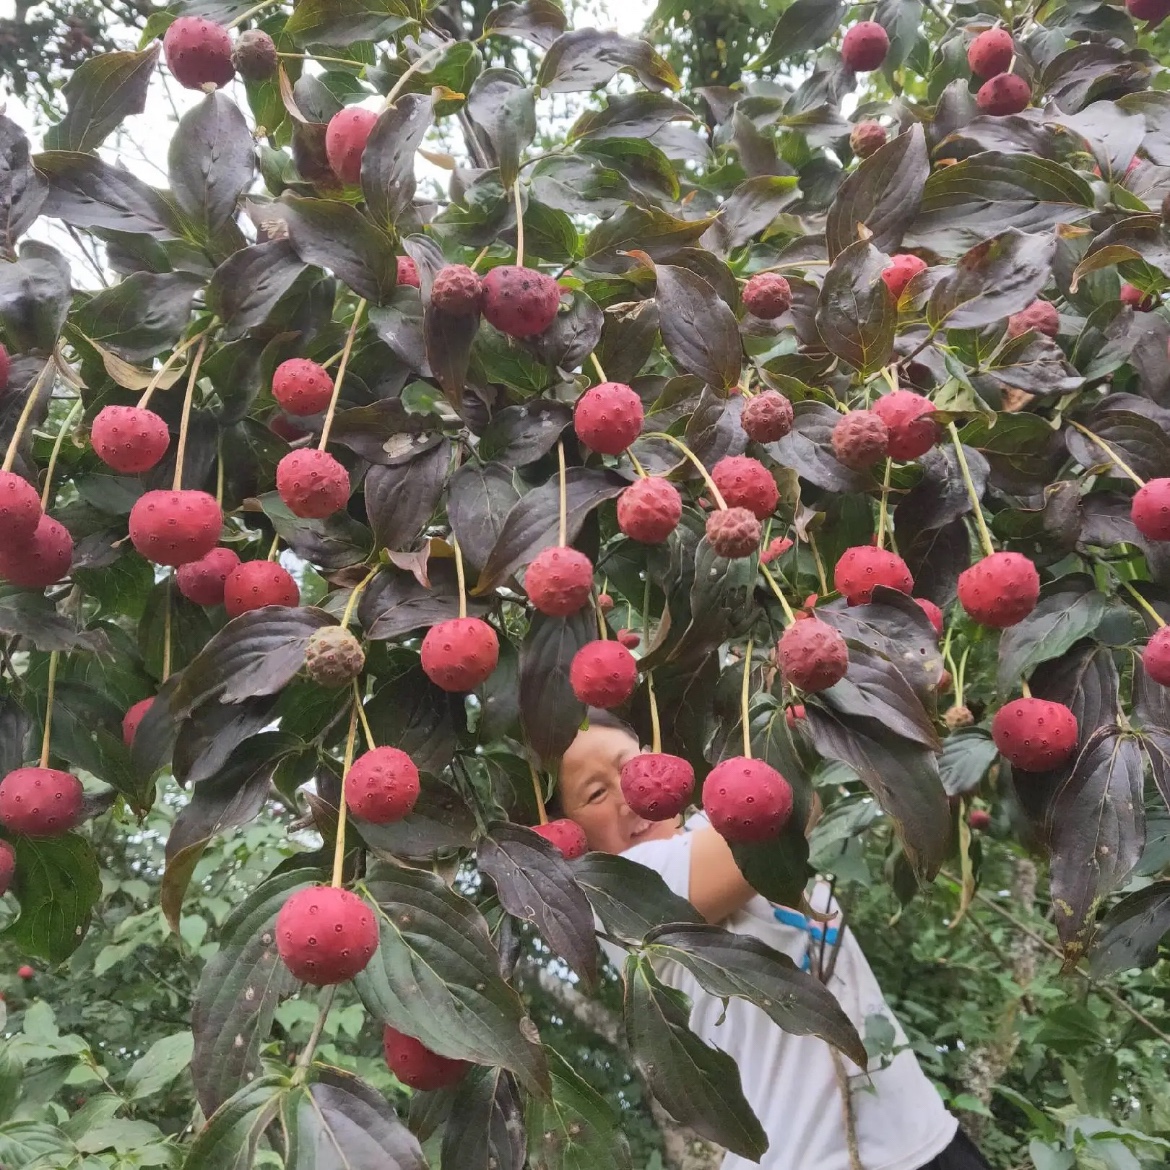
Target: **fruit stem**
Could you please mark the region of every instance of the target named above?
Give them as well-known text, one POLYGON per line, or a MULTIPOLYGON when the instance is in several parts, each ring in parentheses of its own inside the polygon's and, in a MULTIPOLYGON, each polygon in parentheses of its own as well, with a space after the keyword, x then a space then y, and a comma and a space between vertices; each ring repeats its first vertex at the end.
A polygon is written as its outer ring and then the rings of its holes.
POLYGON ((341 620, 341 629, 347 629, 354 610, 362 592, 380 569, 380 565, 375 565, 360 582, 354 588, 349 598, 341 620))
POLYGON ((59 652, 53 650, 49 659, 47 693, 44 726, 39 764, 40 768, 47 768, 49 763, 50 755, 51 730, 56 678, 59 658, 59 652))
POLYGON ((962 707, 965 689, 965 672, 971 647, 967 645, 964 650, 957 668, 954 673, 955 705, 962 707))
POLYGON ((981 503, 972 478, 970 470, 955 422, 950 421, 948 428, 969 498, 971 502, 981 545, 986 556, 992 556, 995 551, 982 511, 981 503))
POLYGON ((513 184, 513 196, 515 208, 517 236, 516 251, 516 267, 523 267, 525 246, 522 199, 520 181, 518 175, 513 184))
POLYGON ((686 444, 674 436, 664 432, 652 432, 642 437, 665 439, 681 451, 684 456, 695 466, 720 510, 727 510, 726 501, 716 486, 702 463, 686 444))
POLYGON ((41 500, 42 511, 47 511, 49 506, 53 476, 65 435, 70 428, 79 410, 82 406, 82 402, 79 396, 74 402, 55 439, 46 472, 46 478, 41 500))
POLYGON ((279 0, 261 0, 261 2, 250 8, 233 19, 224 26, 230 30, 235 28, 261 11, 275 3, 279 2, 279 0))
POLYGON ((590 358, 600 382, 606 382, 608 380, 595 352, 591 352, 590 358))
POLYGON ((451 542, 453 547, 457 576, 459 603, 459 618, 464 620, 467 616, 467 602, 464 564, 460 546, 458 541, 452 532, 451 542))
POLYGON ((186 440, 188 431, 194 391, 206 344, 206 335, 201 339, 193 361, 184 400, 179 433, 173 481, 173 491, 181 490, 186 440))
POLYGON ((774 577, 765 565, 761 564, 759 567, 764 576, 781 605, 788 625, 794 624, 795 619, 794 613, 791 608, 774 577))
POLYGON ((567 547, 567 490, 565 457, 563 440, 558 440, 557 450, 558 454, 559 498, 559 520, 558 541, 559 547, 567 547))
POLYGON ((275 535, 266 558, 269 561, 274 561, 278 554, 280 543, 280 535, 275 535))
POLYGON ((876 547, 880 550, 884 549, 886 528, 888 519, 888 496, 890 487, 892 460, 887 457, 885 464, 884 475, 880 501, 876 547))
POLYGON ((163 365, 154 375, 137 404, 139 409, 146 408, 152 395, 159 386, 163 378, 178 358, 188 351, 192 346, 204 339, 209 331, 209 327, 181 344, 168 356, 163 365))
POLYGON ((352 684, 355 708, 359 717, 368 749, 372 751, 376 748, 376 743, 365 711, 361 693, 356 677, 352 684))
POLYGON ((540 824, 544 825, 548 823, 548 817, 543 794, 537 770, 529 759, 529 768, 535 796, 540 824))
POLYGON ((444 43, 421 57, 410 65, 388 93, 383 106, 384 110, 391 107, 409 79, 432 61, 446 52, 451 45, 444 43))
POLYGON ((810 530, 808 533, 808 540, 816 569, 821 594, 826 595, 830 592, 825 572, 825 568, 814 536, 810 530))
POLYGON ((594 610, 598 626, 600 639, 604 641, 608 639, 608 628, 606 624, 605 618, 599 605, 597 604, 595 595, 594 606, 594 610))
POLYGON ((360 318, 367 304, 363 297, 357 303, 342 354, 329 405, 323 427, 318 449, 325 450, 333 422, 340 390, 349 360, 360 318))
POLYGON ((1123 586, 1127 590, 1150 617, 1154 620, 1158 627, 1163 627, 1167 624, 1147 600, 1135 589, 1129 581, 1119 578, 1118 579, 1123 586))
POLYGON ((366 63, 357 60, 314 54, 282 52, 277 51, 277 57, 283 59, 292 59, 335 63, 352 67, 363 70, 367 67, 366 63))
POLYGON ((749 708, 750 678, 752 661, 753 641, 749 637, 744 653, 744 666, 741 693, 741 716, 743 727, 743 742, 744 758, 752 759, 749 708))
POLYGON ((638 458, 633 452, 632 448, 627 448, 627 452, 636 471, 641 478, 648 478, 650 477, 638 458))
POLYGON ((341 790, 339 805, 332 878, 331 884, 335 888, 340 888, 342 884, 347 814, 347 807, 345 797, 345 782, 353 760, 359 703, 355 699, 350 718, 344 757, 341 790))
POLYGON ((27 425, 46 378, 50 370, 55 368, 54 359, 49 358, 36 380, 25 402, 6 452, 3 463, 2 470, 6 472, 11 471, 24 430, 27 425))
POLYGON ((492 246, 490 242, 482 248, 469 267, 471 272, 476 273, 480 264, 487 254, 492 246))
POLYGON ((298 1057, 291 1082, 294 1086, 302 1084, 305 1080, 333 1003, 337 986, 333 984, 325 988, 321 998, 318 1016, 306 1045, 298 1057))
POLYGON ((162 669, 162 676, 161 680, 164 684, 168 680, 171 670, 172 644, 172 588, 173 584, 172 577, 168 575, 166 586, 164 616, 164 639, 162 669))
POLYGON ((1026 679, 1021 679, 1020 685, 1023 696, 1028 698, 1032 697, 1029 685, 1026 679))
POLYGON ((1068 421, 1071 426, 1083 434, 1102 449, 1113 463, 1131 479, 1139 488, 1145 486, 1145 481, 1126 463, 1116 453, 1105 441, 1087 428, 1070 418, 1068 421))
POLYGON ((648 691, 648 697, 652 729, 652 740, 651 749, 654 754, 659 754, 661 750, 661 732, 659 715, 651 672, 646 675, 648 691))
POLYGON ((217 457, 216 502, 222 508, 224 484, 225 478, 223 454, 222 433, 222 428, 217 433, 216 443, 217 457))

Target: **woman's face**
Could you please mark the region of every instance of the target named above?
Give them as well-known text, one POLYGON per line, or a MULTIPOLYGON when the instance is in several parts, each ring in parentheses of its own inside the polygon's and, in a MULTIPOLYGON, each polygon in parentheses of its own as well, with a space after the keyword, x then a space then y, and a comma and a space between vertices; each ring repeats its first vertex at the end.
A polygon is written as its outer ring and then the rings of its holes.
POLYGON ((591 849, 616 855, 643 841, 669 838, 677 832, 678 819, 665 822, 650 822, 633 813, 626 803, 620 786, 620 773, 623 765, 641 751, 637 741, 624 731, 606 727, 596 727, 581 731, 563 757, 560 776, 560 798, 564 815, 578 823, 584 831, 591 849))

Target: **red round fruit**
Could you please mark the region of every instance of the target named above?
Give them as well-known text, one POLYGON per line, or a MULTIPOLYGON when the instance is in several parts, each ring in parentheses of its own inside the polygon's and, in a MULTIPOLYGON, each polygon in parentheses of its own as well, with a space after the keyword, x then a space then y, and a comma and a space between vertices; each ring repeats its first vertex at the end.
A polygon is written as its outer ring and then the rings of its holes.
POLYGON ((374 824, 386 824, 400 821, 413 810, 420 792, 419 771, 408 753, 393 747, 377 747, 366 752, 355 760, 345 779, 345 798, 347 807, 354 816, 374 824))
POLYGON ((91 428, 91 441, 94 451, 102 461, 114 470, 124 474, 136 474, 156 466, 166 452, 170 442, 170 435, 165 421, 153 411, 129 406, 107 406, 97 414, 91 428))
POLYGON ((614 609, 614 602, 611 596, 605 592, 598 595, 596 603, 597 609, 602 613, 608 613, 614 609))
POLYGON ((317 362, 302 358, 293 358, 282 362, 274 372, 272 384, 273 397, 288 414, 300 417, 315 415, 327 409, 332 397, 333 383, 329 372, 317 362))
POLYGON ((856 471, 868 470, 887 457, 889 452, 889 430, 880 417, 872 410, 854 410, 843 415, 835 425, 831 437, 831 441, 835 457, 843 466, 856 471))
POLYGON ((789 399, 776 391, 768 390, 751 397, 744 405, 741 417, 741 425, 748 438, 757 443, 766 444, 780 440, 791 432, 794 420, 794 409, 789 399))
POLYGON ((340 111, 331 118, 326 129, 325 148, 329 165, 338 178, 347 185, 356 185, 360 181, 362 158, 365 147, 378 118, 376 112, 358 107, 349 107, 340 111))
POLYGON ((346 507, 350 493, 350 479, 347 469, 328 452, 311 447, 292 451, 282 457, 277 467, 276 482, 280 497, 293 514, 301 518, 322 519, 346 507))
POLYGON ((126 713, 122 722, 122 735, 124 744, 128 747, 132 746, 135 737, 140 724, 155 701, 154 697, 149 697, 132 705, 126 713))
POLYGON ((944 632, 944 624, 942 611, 936 604, 928 599, 919 597, 914 599, 928 619, 935 630, 936 634, 941 637, 944 632))
POLYGON ((1148 481, 1137 491, 1131 503, 1131 518, 1140 533, 1148 539, 1158 541, 1170 541, 1170 478, 1156 478, 1148 481))
POLYGON ((852 606, 871 602, 875 587, 880 585, 909 594, 913 586, 913 576, 902 558, 890 551, 867 545, 848 548, 838 561, 834 571, 834 584, 836 589, 852 606))
POLYGON ((0 783, 0 823, 10 831, 32 837, 49 837, 66 833, 80 821, 83 810, 83 790, 80 781, 69 773, 45 767, 23 767, 10 772, 0 783))
POLYGON ((983 83, 976 96, 976 103, 983 113, 993 116, 1003 116, 1017 114, 1027 108, 1031 100, 1031 88, 1028 82, 1017 74, 1002 73, 983 83))
POLYGON ((258 81, 266 80, 276 75, 278 64, 278 53, 272 37, 262 29, 252 28, 239 33, 232 56, 235 68, 245 80, 258 81))
POLYGON ((1137 20, 1160 21, 1170 15, 1170 0, 1126 0, 1126 8, 1129 14, 1137 20))
POLYGON ((704 810, 713 828, 730 842, 758 842, 774 838, 788 821, 793 809, 793 792, 787 780, 776 770, 762 760, 734 757, 719 764, 710 772, 703 785, 702 800, 704 810))
POLYGON ((73 554, 73 540, 67 529, 55 519, 42 514, 31 539, 21 544, 7 543, 0 547, 0 575, 10 583, 23 588, 42 589, 59 581, 70 571, 73 554))
POLYGON ((399 1081, 418 1091, 435 1091, 458 1083, 465 1076, 470 1065, 465 1061, 440 1056, 427 1048, 416 1039, 394 1029, 387 1025, 384 1029, 384 1053, 387 1066, 399 1081))
POLYGON ((641 543, 654 544, 664 542, 678 525, 682 514, 682 502, 680 494, 673 484, 661 477, 642 477, 623 490, 617 501, 617 519, 620 530, 628 537, 641 543))
POLYGON ((991 826, 991 816, 988 811, 981 809, 971 809, 968 815, 968 824, 971 829, 975 831, 986 831, 991 826))
POLYGON ((779 503, 779 490, 775 480, 765 466, 756 459, 746 456, 727 456, 717 462, 711 472, 712 480, 730 508, 746 508, 760 520, 768 519, 779 503))
POLYGON ((473 690, 487 679, 496 668, 499 656, 498 636, 490 624, 478 618, 462 618, 443 621, 431 627, 424 638, 421 649, 422 670, 433 683, 448 692, 467 692, 473 690))
POLYGON ((804 704, 797 703, 785 709, 785 714, 786 722, 789 728, 794 728, 798 722, 807 718, 807 712, 804 704))
POLYGON ((618 455, 625 451, 641 432, 644 416, 643 406, 640 397, 627 385, 615 382, 603 382, 587 390, 577 401, 574 412, 574 428, 577 435, 591 449, 602 454, 618 455))
POLYGON ((1157 306, 1157 298, 1152 294, 1146 294, 1130 283, 1123 283, 1120 290, 1119 297, 1122 303, 1140 312, 1149 312, 1157 306))
POLYGON ((887 141, 887 132, 881 124, 875 121, 867 120, 859 123, 854 126, 850 134, 850 146, 856 156, 862 159, 868 158, 879 150, 887 141))
POLYGON ((761 554, 760 558, 761 564, 767 565, 791 549, 794 541, 786 537, 774 537, 769 543, 767 547, 761 554))
POLYGON ((555 846, 567 861, 575 860, 583 855, 588 850, 588 843, 584 831, 573 821, 566 818, 561 818, 532 828, 535 832, 555 846))
POLYGON ((277 949, 281 959, 296 978, 316 986, 334 985, 351 979, 366 967, 378 948, 379 934, 376 914, 363 899, 345 889, 321 886, 315 886, 296 891, 284 902, 277 916, 275 927, 277 949))
POLYGON ((6 893, 10 885, 15 871, 16 863, 15 853, 11 845, 6 841, 0 840, 0 896, 6 893))
POLYGON ((762 534, 761 523, 754 513, 745 508, 735 507, 713 512, 706 521, 706 537, 716 553, 722 557, 733 559, 751 556, 758 548, 762 534))
POLYGON ((538 611, 548 616, 568 617, 583 608, 589 601, 593 583, 593 564, 586 555, 572 548, 559 546, 542 550, 529 565, 523 582, 529 597, 538 611))
POLYGON ((984 558, 961 573, 958 580, 958 598, 964 610, 980 624, 993 628, 1005 628, 1017 624, 1034 609, 1039 597, 1040 585, 1039 575, 1033 563, 1020 553, 998 552, 984 558))
POLYGON ((180 17, 171 23, 163 38, 165 56, 168 67, 177 81, 185 88, 200 89, 207 85, 224 86, 232 80, 235 70, 232 58, 232 44, 230 34, 226 28, 212 21, 198 17, 180 17))
POLYGON ((42 514, 39 493, 27 480, 11 471, 0 471, 0 532, 4 541, 3 549, 25 543, 33 538, 42 514))
POLYGON ((849 663, 848 646, 839 631, 818 618, 814 617, 796 621, 786 628, 778 641, 777 655, 782 674, 788 683, 800 690, 813 693, 828 689, 846 676, 849 663))
POLYGON ((927 269, 928 265, 920 258, 911 254, 895 254, 882 272, 881 277, 895 299, 899 299, 913 278, 927 269))
POLYGON ((7 389, 10 373, 10 356, 5 346, 0 342, 0 391, 7 389))
POLYGON ((397 256, 396 261, 396 284, 417 288, 421 288, 420 276, 416 262, 410 256, 397 256))
POLYGON ((195 604, 206 608, 223 604, 224 590, 227 577, 240 563, 239 557, 232 549, 217 546, 200 559, 180 566, 177 572, 177 585, 181 594, 195 604))
POLYGON ((23 965, 18 968, 17 973, 18 977, 24 980, 30 980, 35 977, 35 969, 29 965, 23 965))
POLYGON ((873 21, 862 21, 851 27, 844 36, 841 49, 841 54, 845 64, 855 72, 867 72, 879 69, 884 62, 890 47, 889 37, 884 27, 873 21))
POLYGON ((883 396, 876 401, 872 409, 885 424, 889 432, 889 454, 891 458, 903 461, 916 459, 932 448, 941 439, 941 429, 931 416, 935 409, 934 404, 928 399, 911 391, 897 390, 883 396))
POLYGON ((1149 639, 1142 653, 1143 668, 1150 679, 1164 686, 1170 686, 1170 626, 1162 626, 1149 639))
POLYGON ((560 301, 560 287, 552 277, 532 269, 514 266, 499 266, 489 271, 482 281, 482 312, 487 321, 499 331, 514 337, 527 337, 542 333, 551 325, 557 314, 560 301))
POLYGON ((1052 770, 1067 762, 1076 750, 1078 735, 1078 725, 1074 713, 1065 705, 1033 697, 1012 700, 996 713, 992 722, 992 738, 999 752, 1015 767, 1028 772, 1043 772, 1052 770))
POLYGON ((1005 28, 993 28, 985 31, 974 38, 968 49, 968 63, 974 75, 982 81, 1007 72, 1011 65, 1015 54, 1015 45, 1011 34, 1005 28))
POLYGON ((625 647, 631 650, 636 648, 640 645, 641 637, 638 632, 624 628, 618 631, 617 640, 625 647))
POLYGON ((755 317, 766 320, 773 320, 780 317, 790 309, 792 302, 791 286, 788 280, 776 273, 759 273, 748 279, 742 293, 742 301, 745 309, 755 317))
POLYGON ((575 653, 570 666, 570 683, 577 700, 589 706, 608 708, 619 705, 629 698, 637 683, 637 663, 630 651, 618 642, 606 639, 589 642, 575 653))
POLYGON ((294 607, 300 604, 299 588, 289 572, 276 562, 255 560, 240 563, 227 577, 224 587, 223 604, 229 617, 234 618, 244 613, 270 605, 294 607))
POLYGON ((223 522, 220 506, 211 495, 197 490, 156 490, 145 493, 133 506, 129 520, 129 534, 136 550, 147 559, 157 564, 179 566, 200 559, 218 544, 223 522))
POLYGON ((623 765, 620 774, 621 789, 627 805, 636 815, 653 822, 669 820, 679 815, 687 806, 694 788, 695 778, 694 770, 687 760, 670 754, 645 752, 633 757, 623 765))
POLYGON ((437 273, 431 286, 430 305, 440 311, 453 316, 466 316, 480 312, 483 294, 482 283, 478 275, 465 265, 447 265, 437 273))
POLYGON ((1007 331, 1010 338, 1018 337, 1031 330, 1055 339, 1060 328, 1060 317, 1055 305, 1039 298, 1025 309, 1009 317, 1007 331))

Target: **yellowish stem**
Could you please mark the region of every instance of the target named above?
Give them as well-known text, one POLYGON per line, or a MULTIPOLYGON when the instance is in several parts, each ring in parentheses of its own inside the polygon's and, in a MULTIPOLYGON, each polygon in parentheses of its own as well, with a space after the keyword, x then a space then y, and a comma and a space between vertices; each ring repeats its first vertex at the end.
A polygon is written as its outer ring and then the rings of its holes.
POLYGON ((752 661, 753 641, 748 639, 744 653, 744 666, 741 693, 741 715, 743 727, 743 740, 744 758, 752 759, 749 708, 750 680, 752 661))
POLYGON ((262 0, 262 2, 250 8, 236 17, 226 24, 225 28, 232 29, 236 27, 273 4, 279 2, 279 0, 262 0))
POLYGON ((59 656, 57 650, 50 653, 49 663, 45 718, 39 764, 41 768, 48 768, 50 756, 51 730, 56 678, 59 656))
POLYGON ((1156 624, 1159 627, 1163 627, 1167 624, 1152 606, 1132 585, 1129 581, 1121 579, 1121 583, 1156 624))
POLYGON ((643 437, 650 438, 661 438, 671 443, 689 460, 700 474, 717 507, 721 510, 727 510, 726 501, 714 483, 703 464, 684 442, 665 432, 652 432, 643 437))
POLYGON ((888 496, 890 487, 892 459, 886 458, 883 482, 880 500, 878 529, 876 546, 879 550, 884 548, 885 534, 888 518, 888 496))
POLYGON ((162 682, 167 682, 171 672, 172 644, 172 593, 173 583, 169 575, 166 584, 164 619, 164 638, 162 672, 162 682))
POLYGON ((6 472, 11 471, 24 432, 49 372, 55 368, 55 361, 51 357, 42 369, 27 397, 5 455, 2 470, 6 472))
POLYGON ((216 489, 216 502, 222 508, 225 477, 225 469, 223 456, 222 429, 217 432, 217 466, 216 489))
POLYGON ((342 884, 345 847, 347 808, 345 794, 345 785, 353 760, 359 704, 355 701, 351 713, 344 756, 341 792, 339 802, 338 817, 332 878, 332 887, 339 888, 342 884))
POLYGON ((823 561, 814 535, 809 531, 808 540, 816 568, 821 596, 826 595, 830 592, 823 561))
POLYGON ((470 266, 470 271, 477 272, 479 266, 493 245, 490 243, 482 248, 470 266))
POLYGON ((523 213, 521 190, 519 176, 513 183, 513 195, 515 206, 516 224, 517 228, 516 263, 517 267, 523 267, 525 247, 523 213))
POLYGON ((209 330, 204 330, 181 344, 168 356, 163 365, 154 375, 137 404, 138 408, 146 408, 153 394, 160 384, 165 375, 180 357, 196 344, 204 340, 209 330))
POLYGON ((47 467, 45 483, 41 499, 41 505, 42 511, 47 511, 52 497, 51 491, 53 478, 60 451, 65 437, 82 406, 82 402, 79 397, 74 403, 56 436, 47 467))
POLYGON ((996 552, 982 512, 982 506, 972 478, 970 470, 955 423, 951 421, 948 425, 949 432, 972 507, 981 545, 986 556, 991 556, 996 552))
POLYGON ((765 565, 761 564, 760 569, 779 602, 784 612, 787 623, 791 625, 795 620, 794 614, 791 608, 774 577, 765 565))
POLYGON ((1140 488, 1145 486, 1145 482, 1113 449, 1110 445, 1087 428, 1074 420, 1068 419, 1069 424, 1088 438, 1105 452, 1109 459, 1140 488))
POLYGON ((411 77, 442 55, 451 46, 444 44, 424 55, 409 66, 393 87, 386 97, 383 108, 387 109, 392 105, 411 77))
POLYGON ((184 466, 185 450, 194 392, 206 344, 206 336, 200 342, 193 361, 183 405, 176 455, 176 460, 173 481, 173 489, 177 491, 182 489, 182 474, 184 466))
POLYGON ((356 678, 353 682, 353 691, 355 707, 362 726, 368 750, 373 751, 377 746, 365 711, 361 693, 356 678))
POLYGON ((563 440, 558 440, 559 506, 559 520, 558 541, 559 547, 565 547, 567 543, 567 490, 565 457, 563 440))
POLYGON ((340 391, 350 357, 360 318, 367 305, 365 298, 358 301, 343 350, 328 409, 324 422, 319 446, 319 450, 325 450, 332 426, 340 391))
POLYGON ((595 352, 590 354, 590 359, 596 371, 599 381, 604 383, 608 380, 595 352))
POLYGON ((651 749, 653 753, 657 754, 661 752, 661 733, 659 715, 653 683, 652 674, 647 673, 648 696, 652 729, 652 740, 651 749))
POLYGON ((548 823, 548 817, 541 785, 538 773, 534 765, 529 760, 529 767, 538 814, 540 824, 544 825, 548 823))
POLYGON ((347 629, 360 595, 379 570, 380 566, 374 565, 359 584, 355 586, 349 598, 341 620, 341 629, 347 629))
POLYGON ((270 548, 266 559, 273 562, 277 557, 280 545, 280 538, 278 533, 274 538, 270 548))
POLYGON ((638 458, 634 453, 632 448, 628 448, 627 452, 638 475, 642 478, 649 478, 648 474, 638 458))

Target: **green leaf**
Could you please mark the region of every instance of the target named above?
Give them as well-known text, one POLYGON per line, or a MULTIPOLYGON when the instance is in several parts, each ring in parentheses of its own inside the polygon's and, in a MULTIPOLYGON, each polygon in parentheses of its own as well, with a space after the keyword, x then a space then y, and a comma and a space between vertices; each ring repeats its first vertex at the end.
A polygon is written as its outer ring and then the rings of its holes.
POLYGON ((583 112, 568 132, 567 139, 570 143, 579 139, 606 139, 624 137, 647 138, 671 122, 678 120, 695 121, 697 117, 693 110, 675 99, 664 94, 643 90, 628 94, 607 94, 607 103, 603 108, 583 112))
POLYGON ((543 58, 536 82, 537 87, 553 93, 577 92, 604 87, 618 71, 634 73, 645 88, 653 90, 678 89, 681 83, 671 67, 646 41, 624 37, 614 32, 591 29, 583 29, 564 33, 551 45, 543 58))
POLYGON ((496 462, 506 467, 521 467, 541 459, 553 449, 572 419, 572 409, 568 404, 551 400, 539 399, 526 404, 509 406, 495 413, 480 437, 477 453, 483 460, 496 462))
POLYGON ((714 222, 714 216, 691 221, 677 218, 657 208, 645 208, 629 205, 596 226, 585 239, 584 258, 592 268, 607 272, 623 272, 636 265, 635 261, 619 253, 634 249, 643 251, 654 259, 667 258, 698 240, 714 222))
POLYGON ((746 67, 753 71, 763 69, 791 57, 819 47, 826 43, 842 24, 847 6, 842 0, 796 0, 781 15, 763 52, 746 67))
POLYGON ((364 487, 366 511, 379 549, 406 550, 413 548, 422 532, 431 519, 443 496, 451 461, 451 446, 446 441, 425 450, 415 457, 388 467, 372 466, 366 477, 364 487))
POLYGON ((183 1031, 160 1039, 150 1046, 146 1053, 135 1062, 125 1077, 124 1091, 130 1100, 140 1100, 164 1089, 191 1063, 194 1041, 191 1031, 183 1031))
POLYGON ((998 756, 998 750, 988 734, 980 728, 966 728, 953 733, 945 739, 939 762, 939 771, 947 796, 967 795, 978 788, 987 772, 998 756))
POLYGON ((64 118, 45 133, 44 147, 49 150, 92 151, 128 116, 145 111, 148 88, 161 48, 158 43, 139 52, 115 51, 88 57, 72 74, 62 87, 69 108, 64 118))
POLYGON ((137 271, 115 285, 92 296, 74 313, 71 326, 87 339, 106 347, 128 362, 144 362, 165 350, 172 349, 189 323, 195 294, 203 287, 203 278, 185 273, 154 274, 137 271))
POLYGON ((211 1116, 188 1150, 183 1170, 243 1170, 252 1166, 257 1146, 269 1124, 277 1115, 286 1078, 276 1075, 267 1075, 246 1084, 211 1116))
POLYGON ((880 275, 888 262, 886 256, 866 240, 859 240, 844 248, 835 258, 825 277, 816 308, 816 325, 827 348, 867 377, 876 373, 890 360, 897 324, 897 308, 893 297, 880 275))
POLYGON ((630 956, 625 967, 624 1015, 626 1036, 635 1065, 658 1102, 675 1121, 750 1161, 759 1161, 768 1146, 768 1138, 743 1095, 738 1065, 728 1054, 705 1043, 689 1029, 689 1003, 684 995, 660 982, 647 959, 630 956))
POLYGON ((742 362, 742 348, 735 315, 710 284, 687 269, 668 265, 658 265, 656 300, 663 341, 675 361, 685 372, 694 374, 716 390, 724 393, 738 383, 742 362))
POLYGON ((411 813, 400 821, 384 825, 362 822, 356 826, 359 834, 376 856, 388 861, 403 859, 431 859, 438 855, 472 847, 478 828, 473 812, 461 794, 443 782, 424 776, 421 782, 421 792, 411 813))
POLYGON ((30 227, 41 213, 49 190, 44 175, 32 164, 28 138, 15 122, 0 114, 0 242, 7 253, 15 251, 17 238, 30 227))
MULTIPOLYGON (((427 565, 428 584, 424 585, 413 573, 390 566, 384 567, 365 590, 358 607, 358 618, 371 640, 386 640, 458 616, 458 594, 454 567, 448 562, 436 561, 427 565)), ((468 598, 468 612, 472 617, 488 612, 488 604, 476 598, 468 598)))
POLYGON ((547 50, 567 28, 567 20, 563 9, 553 0, 507 0, 496 5, 483 19, 483 35, 511 36, 526 39, 547 50))
POLYGON ((522 724, 527 740, 543 759, 550 761, 559 758, 570 745, 586 714, 586 708, 575 696, 569 677, 572 660, 578 650, 597 636, 592 611, 588 607, 568 618, 551 617, 538 613, 533 615, 520 650, 519 700, 522 724))
POLYGON ((434 120, 431 98, 427 96, 407 93, 400 95, 393 106, 381 112, 371 132, 362 154, 361 183, 368 211, 378 226, 388 231, 393 229, 403 214, 410 208, 415 192, 415 156, 434 120))
POLYGON ((747 179, 732 192, 723 203, 720 216, 710 230, 710 234, 718 243, 721 254, 725 255, 732 250, 748 243, 755 236, 766 229, 784 209, 798 198, 798 179, 793 176, 762 175, 747 179))
POLYGON ((466 109, 482 143, 488 147, 492 156, 488 161, 499 167, 501 182, 510 187, 517 177, 521 154, 534 140, 536 134, 535 95, 519 74, 510 69, 490 68, 477 77, 468 94, 466 109))
POLYGON ((206 291, 207 306, 225 325, 225 339, 230 340, 266 323, 280 302, 309 271, 288 240, 279 239, 241 249, 216 268, 206 291))
POLYGON ((691 903, 673 893, 656 871, 619 855, 589 852, 572 864, 572 872, 579 886, 584 890, 606 931, 625 941, 638 944, 654 929, 670 923, 698 923, 702 919, 691 903))
POLYGON ((122 168, 109 165, 93 155, 69 151, 48 151, 35 157, 36 168, 48 181, 48 192, 42 211, 44 215, 62 220, 76 227, 146 234, 162 239, 175 238, 180 234, 175 223, 175 213, 162 194, 122 168))
POLYGON ((300 0, 285 26, 285 32, 296 44, 344 47, 360 41, 382 41, 412 22, 410 10, 402 0, 300 0))
POLYGON ((0 261, 0 322, 3 326, 8 344, 15 350, 51 351, 55 345, 70 308, 71 293, 68 264, 52 247, 27 240, 22 246, 20 259, 0 261))
POLYGON ((1160 942, 1170 929, 1170 881, 1160 881, 1130 894, 1112 907, 1102 920, 1090 954, 1090 970, 1094 979, 1102 979, 1123 971, 1152 966, 1158 959, 1160 942))
POLYGON ((473 1170, 524 1170, 526 1147, 521 1100, 512 1077, 501 1069, 472 1068, 459 1084, 443 1134, 442 1164, 473 1170))
POLYGON ((255 150, 251 132, 238 107, 221 91, 209 94, 182 117, 171 140, 168 158, 171 189, 180 208, 198 224, 206 236, 212 236, 234 216, 239 198, 251 185, 255 163, 255 150))
POLYGON ((834 408, 813 398, 794 403, 794 424, 789 434, 767 448, 782 466, 793 468, 802 478, 827 491, 838 492, 862 491, 872 484, 872 476, 845 468, 836 458, 831 443, 832 432, 841 416, 834 408))
POLYGON ((890 48, 882 68, 890 72, 904 63, 922 34, 923 0, 878 0, 871 18, 885 28, 890 40, 890 48))
POLYGON ((520 497, 510 466, 496 462, 480 464, 465 463, 451 479, 447 502, 449 519, 466 561, 473 570, 481 570, 499 540, 511 510, 520 497))
MULTIPOLYGON (((1102 410, 1086 421, 1088 429, 1126 462, 1135 473, 1145 480, 1170 475, 1170 437, 1162 423, 1145 415, 1122 409, 1102 410)), ((1099 444, 1079 431, 1068 429, 1062 434, 1069 452, 1083 466, 1090 469, 1107 469, 1111 474, 1120 475, 1112 459, 1099 444)))
POLYGON ((941 746, 931 715, 924 707, 920 697, 899 669, 899 658, 891 658, 868 647, 851 647, 848 675, 825 694, 833 708, 839 712, 872 719, 891 732, 929 749, 936 750, 941 746))

